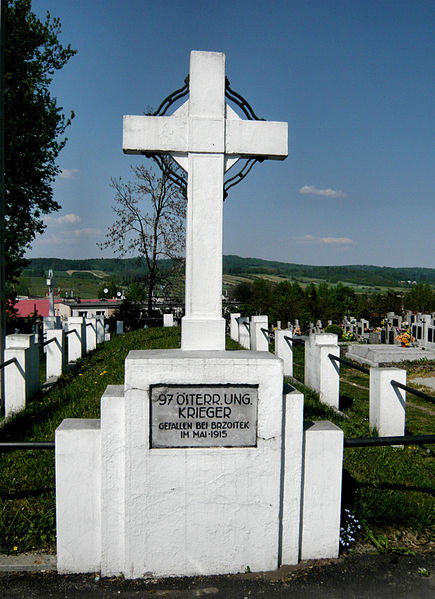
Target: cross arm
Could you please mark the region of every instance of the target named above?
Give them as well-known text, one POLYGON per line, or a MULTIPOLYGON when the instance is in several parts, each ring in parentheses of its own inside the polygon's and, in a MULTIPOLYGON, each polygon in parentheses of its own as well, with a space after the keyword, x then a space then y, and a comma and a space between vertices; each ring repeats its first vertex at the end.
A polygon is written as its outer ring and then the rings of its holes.
POLYGON ((168 117, 134 116, 125 115, 123 121, 123 153, 128 154, 161 153, 178 152, 187 152, 188 128, 186 118, 168 117))
POLYGON ((288 154, 288 124, 284 122, 262 121, 249 121, 238 119, 238 120, 226 120, 226 144, 225 153, 228 155, 238 155, 244 157, 252 157, 259 156, 271 159, 282 160, 286 158, 288 154))

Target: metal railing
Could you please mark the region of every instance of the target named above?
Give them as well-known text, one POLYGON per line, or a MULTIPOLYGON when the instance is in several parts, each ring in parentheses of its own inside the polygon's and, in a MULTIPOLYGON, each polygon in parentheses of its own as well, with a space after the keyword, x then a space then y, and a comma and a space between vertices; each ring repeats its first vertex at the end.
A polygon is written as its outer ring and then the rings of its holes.
POLYGON ((65 336, 67 336, 73 333, 79 334, 77 330, 75 329, 73 329, 65 332, 65 336))
POLYGON ((348 366, 365 374, 370 374, 370 370, 361 366, 359 366, 350 361, 344 359, 329 353, 328 355, 329 359, 343 364, 348 366))
POLYGON ((41 347, 44 347, 53 342, 56 341, 56 338, 54 337, 46 341, 41 344, 41 347))
POLYGON ((391 380, 391 385, 394 387, 399 388, 414 395, 430 401, 435 404, 435 397, 421 391, 419 391, 400 382, 395 380, 391 380))
POLYGON ((383 446, 406 445, 430 444, 435 443, 435 435, 406 435, 402 436, 377 437, 357 438, 344 438, 344 447, 362 447, 383 446))
MULTIPOLYGON (((408 445, 412 445, 431 444, 435 443, 435 435, 405 435, 401 436, 375 437, 344 438, 344 448, 383 446, 408 445)), ((55 441, 52 442, 0 442, 0 453, 4 453, 9 451, 22 450, 55 450, 55 441)))
POLYGON ((14 357, 0 364, 0 369, 2 369, 13 363, 17 363, 18 365, 18 361, 16 357, 14 357))
POLYGON ((287 336, 285 334, 284 339, 285 341, 292 343, 296 345, 305 345, 305 340, 287 336))
POLYGON ((20 450, 48 450, 46 449, 55 450, 55 441, 52 442, 0 442, 0 453, 4 453, 9 451, 20 450))
POLYGON ((268 337, 269 340, 273 340, 275 337, 274 331, 270 331, 270 330, 265 328, 261 328, 261 333, 262 331, 264 335, 268 337))

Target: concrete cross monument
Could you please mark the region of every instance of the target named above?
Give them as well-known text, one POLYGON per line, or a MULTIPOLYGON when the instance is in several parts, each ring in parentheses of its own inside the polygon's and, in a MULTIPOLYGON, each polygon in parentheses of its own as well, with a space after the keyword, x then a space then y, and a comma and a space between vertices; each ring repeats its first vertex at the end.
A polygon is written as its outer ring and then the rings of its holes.
POLYGON ((225 102, 224 54, 192 51, 190 60, 190 99, 170 117, 124 117, 124 151, 135 153, 170 153, 188 173, 188 199, 186 261, 186 315, 182 323, 182 349, 131 350, 126 358, 124 385, 109 385, 101 399, 101 419, 66 419, 56 431, 56 479, 57 561, 59 573, 100 571, 103 576, 183 576, 242 572, 249 566, 252 571, 269 570, 304 559, 338 556, 343 432, 329 423, 316 423, 303 429, 303 394, 292 388, 283 389, 283 360, 266 351, 225 351, 224 322, 221 315, 223 182, 224 172, 241 157, 254 156, 281 159, 287 155, 287 124, 241 120, 225 102))
POLYGON ((53 272, 50 268, 46 282, 49 292, 49 314, 50 318, 55 316, 54 303, 54 277, 53 272))
POLYGON ((49 300, 49 309, 48 316, 43 316, 43 329, 44 335, 48 329, 59 329, 61 326, 60 317, 55 316, 54 290, 54 274, 52 269, 50 269, 47 276, 46 283, 48 288, 49 300))
POLYGON ((123 152, 130 154, 155 153, 170 154, 188 174, 188 198, 186 232, 186 242, 185 315, 182 321, 182 350, 225 350, 225 322, 222 316, 222 256, 223 188, 225 172, 242 157, 257 157, 283 160, 287 155, 287 123, 242 120, 225 101, 225 55, 221 53, 192 51, 190 58, 189 99, 171 116, 124 116, 123 152))

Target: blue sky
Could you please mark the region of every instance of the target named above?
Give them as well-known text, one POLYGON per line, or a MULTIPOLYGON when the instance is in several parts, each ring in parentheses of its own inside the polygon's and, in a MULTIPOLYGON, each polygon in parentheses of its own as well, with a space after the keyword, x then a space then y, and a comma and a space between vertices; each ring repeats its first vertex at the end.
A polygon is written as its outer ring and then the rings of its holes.
POLYGON ((69 141, 57 160, 63 172, 54 185, 54 196, 63 209, 47 218, 47 231, 35 241, 29 257, 111 257, 96 246, 113 221, 111 177, 130 178, 129 166, 148 159, 122 154, 122 115, 143 113, 181 85, 188 72, 190 50, 223 51, 226 55, 226 69, 233 89, 245 96, 260 117, 289 123, 289 156, 284 162, 273 161, 257 165, 245 181, 233 188, 224 206, 224 253, 309 264, 366 264, 435 267, 434 48, 435 3, 431 1, 371 1, 235 1, 194 0, 155 2, 144 0, 32 0, 33 10, 42 17, 47 10, 62 21, 62 40, 79 51, 56 76, 51 89, 62 107, 77 114, 68 132, 69 141))

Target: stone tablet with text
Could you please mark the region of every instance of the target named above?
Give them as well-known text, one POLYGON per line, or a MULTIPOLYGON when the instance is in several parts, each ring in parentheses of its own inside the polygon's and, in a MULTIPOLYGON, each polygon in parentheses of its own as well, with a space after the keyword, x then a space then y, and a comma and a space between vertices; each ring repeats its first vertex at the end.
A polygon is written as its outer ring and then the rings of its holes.
POLYGON ((257 437, 258 385, 162 385, 150 386, 150 448, 206 447, 257 447, 257 437))

